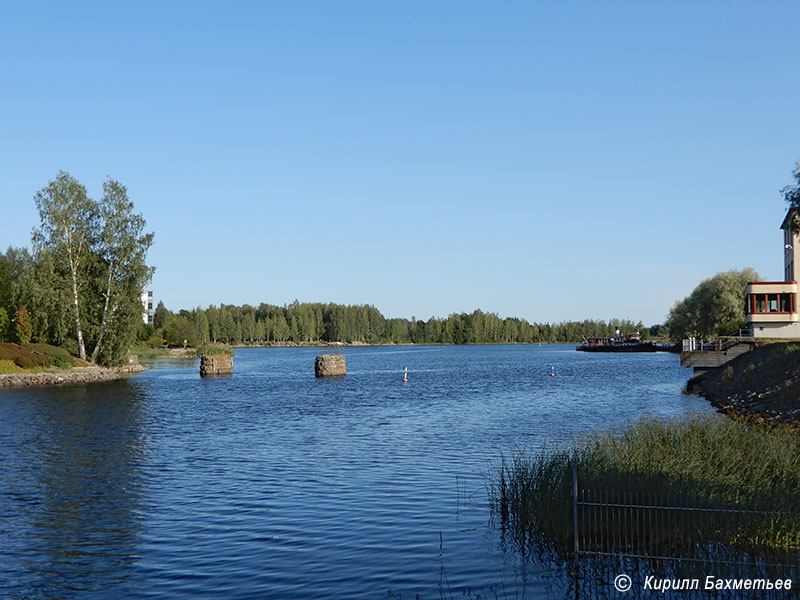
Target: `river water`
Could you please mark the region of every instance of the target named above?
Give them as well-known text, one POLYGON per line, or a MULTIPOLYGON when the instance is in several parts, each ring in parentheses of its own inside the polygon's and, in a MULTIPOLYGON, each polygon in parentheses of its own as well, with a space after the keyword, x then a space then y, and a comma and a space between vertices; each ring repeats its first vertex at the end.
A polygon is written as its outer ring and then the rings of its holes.
POLYGON ((538 564, 502 543, 489 512, 485 477, 501 452, 517 447, 557 446, 582 433, 628 423, 645 415, 666 416, 712 411, 704 400, 680 393, 690 373, 673 354, 591 354, 576 352, 573 346, 523 346, 362 347, 345 349, 347 378, 319 380, 312 375, 317 349, 238 349, 233 378, 200 379, 197 360, 154 361, 147 372, 121 381, 47 388, 0 390, 0 596, 36 598, 312 598, 461 597, 562 597, 552 565, 538 564), (406 365, 410 381, 401 382, 406 365))

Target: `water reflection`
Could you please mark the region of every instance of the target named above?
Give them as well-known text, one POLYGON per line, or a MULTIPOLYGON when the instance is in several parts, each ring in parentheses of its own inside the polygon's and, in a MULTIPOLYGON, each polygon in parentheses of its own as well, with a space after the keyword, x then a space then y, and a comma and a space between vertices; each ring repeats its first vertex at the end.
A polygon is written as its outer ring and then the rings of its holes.
POLYGON ((17 596, 29 595, 62 597, 66 593, 85 595, 93 591, 103 595, 125 591, 131 568, 138 558, 137 543, 142 532, 145 483, 139 468, 147 452, 147 441, 140 398, 129 390, 127 380, 87 386, 67 386, 49 390, 46 397, 33 390, 14 390, 0 406, 0 420, 3 424, 1 453, 3 468, 0 472, 0 512, 3 538, 10 543, 0 565, 9 571, 5 590, 17 596), (15 581, 15 577, 24 573, 24 581, 15 581))

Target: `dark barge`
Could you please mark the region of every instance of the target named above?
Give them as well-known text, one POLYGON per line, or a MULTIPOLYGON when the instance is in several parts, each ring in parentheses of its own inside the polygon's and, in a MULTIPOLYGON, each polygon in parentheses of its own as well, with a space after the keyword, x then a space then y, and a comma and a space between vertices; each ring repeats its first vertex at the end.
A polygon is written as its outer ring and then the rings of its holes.
POLYGON ((588 352, 655 352, 663 349, 654 343, 642 341, 638 336, 634 335, 621 336, 620 334, 613 337, 601 337, 589 338, 580 345, 576 346, 576 350, 588 352))

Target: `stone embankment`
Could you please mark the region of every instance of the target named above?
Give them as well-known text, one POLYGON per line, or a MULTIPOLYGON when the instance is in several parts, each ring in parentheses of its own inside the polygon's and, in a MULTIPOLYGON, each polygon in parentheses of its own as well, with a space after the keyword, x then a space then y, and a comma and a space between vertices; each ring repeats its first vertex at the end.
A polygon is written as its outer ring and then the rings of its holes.
POLYGON ((145 370, 145 368, 137 363, 125 366, 108 368, 94 366, 88 367, 78 367, 70 370, 33 373, 17 373, 0 375, 0 388, 7 387, 20 387, 86 383, 115 380, 145 370))
POLYGON ((722 413, 756 417, 775 423, 800 422, 800 342, 767 344, 735 358, 724 366, 698 376, 688 382, 686 391, 704 396, 722 413))

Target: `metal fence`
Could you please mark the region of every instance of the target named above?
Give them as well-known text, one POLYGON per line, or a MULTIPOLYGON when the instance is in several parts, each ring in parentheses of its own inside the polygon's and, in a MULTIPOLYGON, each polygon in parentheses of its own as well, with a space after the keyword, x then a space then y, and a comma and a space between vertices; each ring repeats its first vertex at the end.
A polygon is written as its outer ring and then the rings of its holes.
POLYGON ((620 597, 617 576, 624 573, 632 586, 625 593, 626 597, 656 597, 669 591, 679 597, 772 598, 800 597, 800 513, 793 513, 720 506, 688 495, 582 488, 573 471, 573 507, 574 574, 575 597, 620 597), (791 581, 789 589, 784 588, 787 580, 791 581), (709 576, 714 586, 709 590, 709 576))
POLYGON ((713 340, 709 340, 693 337, 682 339, 682 351, 687 352, 724 351, 732 347, 741 343, 747 343, 751 344, 755 342, 752 329, 747 328, 738 330, 726 336, 719 336, 713 340))

